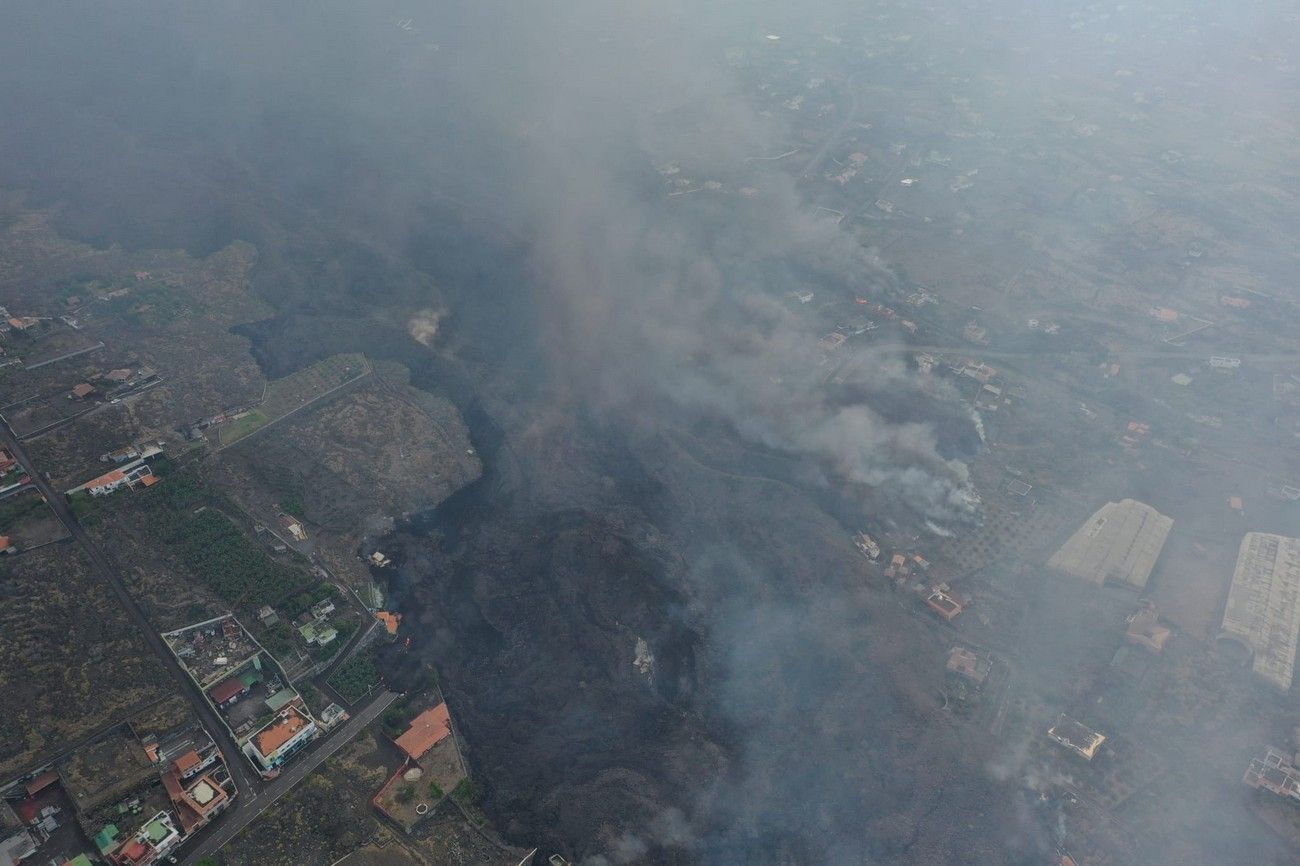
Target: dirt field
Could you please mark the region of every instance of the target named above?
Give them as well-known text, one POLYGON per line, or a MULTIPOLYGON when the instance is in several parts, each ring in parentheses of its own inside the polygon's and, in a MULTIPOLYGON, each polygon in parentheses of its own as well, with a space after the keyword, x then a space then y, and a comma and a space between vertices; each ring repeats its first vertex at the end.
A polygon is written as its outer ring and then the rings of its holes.
MULTIPOLYGON (((379 741, 375 733, 366 730, 248 828, 222 851, 222 866, 296 866, 301 863, 330 864, 346 856, 344 863, 359 866, 374 864, 417 864, 421 866, 466 866, 472 864, 515 866, 526 852, 500 849, 472 828, 448 798, 423 819, 409 838, 379 816, 369 802, 398 766, 396 751, 379 741)), ((423 778, 414 784, 423 788, 428 784, 423 778)))
POLYGON ((424 772, 421 782, 428 788, 428 783, 435 783, 443 793, 450 793, 465 776, 464 770, 454 740, 448 737, 420 758, 419 763, 424 772))
POLYGON ((462 864, 480 864, 484 866, 515 866, 527 852, 519 849, 505 851, 489 843, 481 834, 474 830, 448 798, 433 811, 433 816, 420 824, 414 832, 413 849, 427 866, 458 866, 462 864))
POLYGON ((104 386, 93 410, 62 427, 38 435, 29 445, 32 457, 61 485, 93 477, 99 454, 144 438, 173 437, 177 429, 229 408, 260 400, 265 381, 248 351, 249 341, 230 332, 231 326, 261 318, 269 311, 248 293, 248 274, 256 259, 252 246, 238 243, 199 260, 178 252, 148 251, 127 255, 115 250, 101 251, 58 237, 40 214, 25 214, 0 233, 0 299, 15 315, 68 316, 78 322, 77 342, 104 342, 104 349, 32 370, 9 369, 0 386, 0 404, 37 396, 49 398, 51 408, 14 408, 10 412, 23 430, 35 430, 70 413, 65 393, 80 381, 99 382, 110 369, 152 370, 163 382, 110 403, 104 386))
POLYGON ((150 536, 137 510, 130 507, 133 503, 118 501, 119 508, 106 510, 102 519, 87 528, 118 566, 126 584, 158 631, 167 631, 214 616, 229 609, 229 605, 180 565, 174 556, 167 555, 150 536))
POLYGON ((157 772, 139 742, 125 726, 80 749, 60 766, 60 774, 66 789, 77 805, 79 812, 86 813, 119 799, 134 789, 156 781, 157 772))
POLYGON ((130 723, 136 734, 143 741, 151 736, 158 738, 183 726, 191 726, 197 724, 197 718, 187 700, 178 692, 169 695, 162 701, 131 718, 130 723))
POLYGON ((379 753, 376 741, 364 731, 357 738, 265 813, 223 850, 223 866, 289 866, 301 863, 329 864, 375 839, 380 831, 369 802, 390 773, 379 753))
POLYGON ((67 531, 34 489, 28 489, 0 501, 0 534, 9 536, 12 544, 21 551, 36 547, 67 537, 67 531))
POLYGON ((423 820, 432 806, 437 803, 423 778, 409 782, 402 778, 389 781, 376 797, 375 805, 393 822, 400 826, 403 831, 409 834, 413 828, 423 820))
POLYGON ((339 862, 336 866, 422 866, 423 861, 399 844, 390 843, 381 848, 377 845, 367 846, 349 855, 339 862))
POLYGON ((434 505, 479 475, 480 467, 463 426, 450 404, 385 377, 293 418, 257 437, 255 447, 240 447, 228 453, 250 477, 282 497, 295 496, 302 500, 307 521, 333 531, 347 531, 374 520, 434 505))
POLYGON ((107 589, 91 576, 86 562, 75 548, 61 547, 23 554, 0 561, 0 586, 4 586, 5 602, 0 608, 0 745, 0 779, 8 779, 66 749, 93 732, 116 723, 167 695, 172 687, 162 666, 148 651, 107 589))
POLYGON ((333 573, 356 588, 370 584, 369 570, 356 554, 365 537, 380 534, 393 518, 433 506, 480 475, 481 467, 460 416, 448 401, 408 386, 406 368, 390 363, 375 363, 372 377, 242 444, 222 452, 221 460, 213 469, 213 480, 246 509, 271 524, 286 500, 300 501, 316 554, 333 573))
POLYGON ((368 374, 371 368, 364 356, 357 354, 344 354, 328 358, 290 375, 267 383, 261 400, 256 409, 217 428, 212 437, 223 449, 269 425, 299 410, 335 390, 368 374))

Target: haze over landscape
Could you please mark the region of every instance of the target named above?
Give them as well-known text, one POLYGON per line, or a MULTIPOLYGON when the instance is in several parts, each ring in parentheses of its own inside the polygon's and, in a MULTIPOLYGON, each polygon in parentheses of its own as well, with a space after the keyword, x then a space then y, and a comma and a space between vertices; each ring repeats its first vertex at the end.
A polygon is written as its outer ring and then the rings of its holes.
POLYGON ((910 2, 541 3, 281 0, 194 5, 138 1, 67 6, 17 2, 0 9, 0 519, 0 692, 0 849, 16 863, 365 864, 1286 864, 1300 856, 1300 704, 1291 689, 1300 618, 1300 353, 1297 12, 1281 2, 910 2))

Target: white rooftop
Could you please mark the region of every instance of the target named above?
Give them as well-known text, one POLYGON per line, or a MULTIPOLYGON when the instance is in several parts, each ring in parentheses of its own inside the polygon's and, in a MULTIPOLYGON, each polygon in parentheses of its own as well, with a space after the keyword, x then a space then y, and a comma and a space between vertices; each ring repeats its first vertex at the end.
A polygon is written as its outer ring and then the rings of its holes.
POLYGON ((1050 567, 1099 584, 1116 581, 1137 589, 1144 588, 1160 554, 1174 521, 1148 505, 1131 499, 1107 503, 1090 517, 1049 560, 1050 567))
POLYGON ((1252 532, 1246 534, 1241 543, 1223 619, 1222 634, 1236 638, 1253 650, 1252 668, 1260 676, 1283 690, 1290 689, 1293 676, 1298 637, 1300 633, 1300 539, 1265 533, 1252 532))

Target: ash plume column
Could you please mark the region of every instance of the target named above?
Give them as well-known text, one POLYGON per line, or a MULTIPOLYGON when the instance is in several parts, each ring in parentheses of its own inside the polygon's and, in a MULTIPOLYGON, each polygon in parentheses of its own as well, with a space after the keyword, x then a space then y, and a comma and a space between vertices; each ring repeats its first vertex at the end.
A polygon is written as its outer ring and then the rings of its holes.
MULTIPOLYGON (((564 372, 560 378, 606 409, 636 415, 648 397, 661 399, 685 412, 720 417, 751 442, 814 459, 841 481, 895 489, 902 503, 926 517, 945 522, 970 519, 975 509, 964 464, 941 457, 928 425, 889 422, 865 402, 845 406, 830 400, 820 382, 826 377, 816 331, 784 301, 791 287, 806 281, 845 300, 888 283, 891 276, 879 261, 832 221, 813 215, 786 176, 774 173, 764 178, 765 189, 754 202, 723 192, 715 202, 674 202, 634 169, 581 158, 582 142, 574 142, 546 180, 558 185, 547 193, 548 213, 535 229, 537 260, 549 292, 545 322, 552 338, 554 367, 564 372)), ((627 143, 646 165, 669 154, 669 130, 657 129, 653 142, 630 138, 627 143)), ((915 390, 915 383, 885 360, 888 373, 863 368, 857 375, 915 390)), ((718 128, 714 134, 735 144, 721 149, 734 153, 767 146, 764 139, 742 140, 732 128, 718 128)))
MULTIPOLYGON (((525 243, 538 286, 526 289, 464 281, 502 310, 531 303, 546 368, 502 373, 546 386, 528 412, 559 404, 598 421, 607 440, 629 440, 717 421, 740 441, 789 455, 824 486, 871 489, 893 509, 949 525, 974 515, 965 466, 943 456, 931 425, 892 420, 879 408, 883 399, 922 398, 906 367, 888 355, 858 368, 838 393, 826 387, 817 332, 783 300, 800 283, 845 300, 894 285, 888 266, 833 221, 818 216, 780 165, 758 170, 753 197, 740 193, 748 155, 769 152, 786 131, 750 106, 725 68, 725 46, 764 37, 750 3, 704 8, 681 2, 645 4, 456 2, 415 13, 407 3, 275 0, 180 10, 159 1, 116 21, 114 6, 94 33, 109 46, 116 34, 161 69, 182 69, 192 87, 179 96, 155 81, 137 98, 133 71, 121 73, 119 99, 157 100, 190 125, 196 148, 182 197, 153 177, 158 200, 186 208, 209 207, 230 171, 258 201, 286 198, 313 216, 283 225, 259 212, 235 223, 256 229, 265 291, 295 292, 305 311, 335 313, 404 307, 411 339, 438 349, 465 310, 432 294, 403 256, 428 230, 424 208, 449 201, 525 243), (727 182, 700 195, 670 197, 654 167, 675 161, 727 182), (334 238, 342 236, 365 253, 341 266, 334 238)), ((946 807, 938 791, 965 804, 982 793, 961 754, 979 752, 933 719, 936 688, 903 651, 917 642, 895 610, 865 609, 840 547, 857 556, 799 490, 742 490, 720 510, 691 505, 725 487, 684 464, 665 469, 683 515, 646 529, 645 502, 618 502, 614 532, 670 535, 690 565, 665 569, 687 599, 618 611, 698 635, 702 659, 691 701, 641 696, 656 723, 728 756, 716 778, 704 780, 675 753, 655 754, 651 771, 660 787, 635 814, 586 799, 604 826, 577 841, 596 863, 680 858, 709 863, 862 863, 868 839, 888 852, 959 843, 919 822, 946 807)), ((598 513, 608 502, 580 478, 534 495, 574 514, 598 513)), ((481 601, 471 586, 442 600, 460 615, 430 638, 452 643, 481 601)), ((611 724, 624 738, 589 761, 617 779, 633 737, 611 724)), ((152 167, 149 153, 131 152, 117 186, 134 189, 152 167)), ((540 796, 563 799, 566 768, 533 764, 534 778, 563 780, 540 796)), ((535 812, 526 830, 546 833, 551 801, 508 805, 535 812)), ((139 136, 173 134, 174 118, 159 113, 139 136)), ((489 655, 466 666, 474 677, 491 678, 499 660, 489 655)), ((132 127, 100 140, 105 149, 138 139, 132 127)), ((89 52, 81 22, 69 21, 64 36, 89 52)), ((483 772, 501 772, 519 743, 510 743, 483 772)), ((648 689, 629 665, 617 687, 648 689)), ((548 585, 572 608, 573 585, 548 585)), ((547 526, 510 515, 507 528, 547 526)), ((529 533, 531 546, 549 542, 544 532, 529 533)), ((501 346, 469 347, 486 356, 501 346)))

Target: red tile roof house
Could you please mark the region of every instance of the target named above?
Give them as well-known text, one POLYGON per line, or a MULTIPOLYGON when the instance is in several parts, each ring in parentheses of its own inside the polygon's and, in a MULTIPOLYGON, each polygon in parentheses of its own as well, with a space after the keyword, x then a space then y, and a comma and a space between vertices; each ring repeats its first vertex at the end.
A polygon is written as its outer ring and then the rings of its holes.
MULTIPOLYGON (((178 758, 162 776, 163 786, 171 801, 185 834, 190 834, 208 823, 212 817, 224 810, 230 804, 230 797, 210 775, 202 775, 190 782, 188 789, 182 775, 182 760, 178 758)), ((196 753, 190 752, 194 757, 198 758, 196 753)), ((198 764, 190 763, 191 767, 198 764)))
POLYGON ((136 866, 136 864, 150 863, 156 852, 150 845, 133 838, 128 841, 116 852, 109 856, 112 861, 123 866, 136 866))
POLYGON ((965 607, 956 599, 942 590, 936 589, 926 599, 926 605, 943 617, 950 621, 962 612, 965 607))
POLYGON ((239 698, 250 691, 250 687, 245 684, 237 677, 229 677, 209 689, 208 694, 217 706, 223 707, 236 702, 239 698))
POLYGON ((202 759, 196 750, 192 749, 178 757, 174 760, 173 764, 178 774, 179 778, 187 778, 202 763, 202 759))
POLYGON ((399 748, 412 759, 418 759, 436 745, 451 735, 452 731, 448 708, 444 702, 435 707, 425 711, 416 717, 405 732, 394 741, 399 748))

